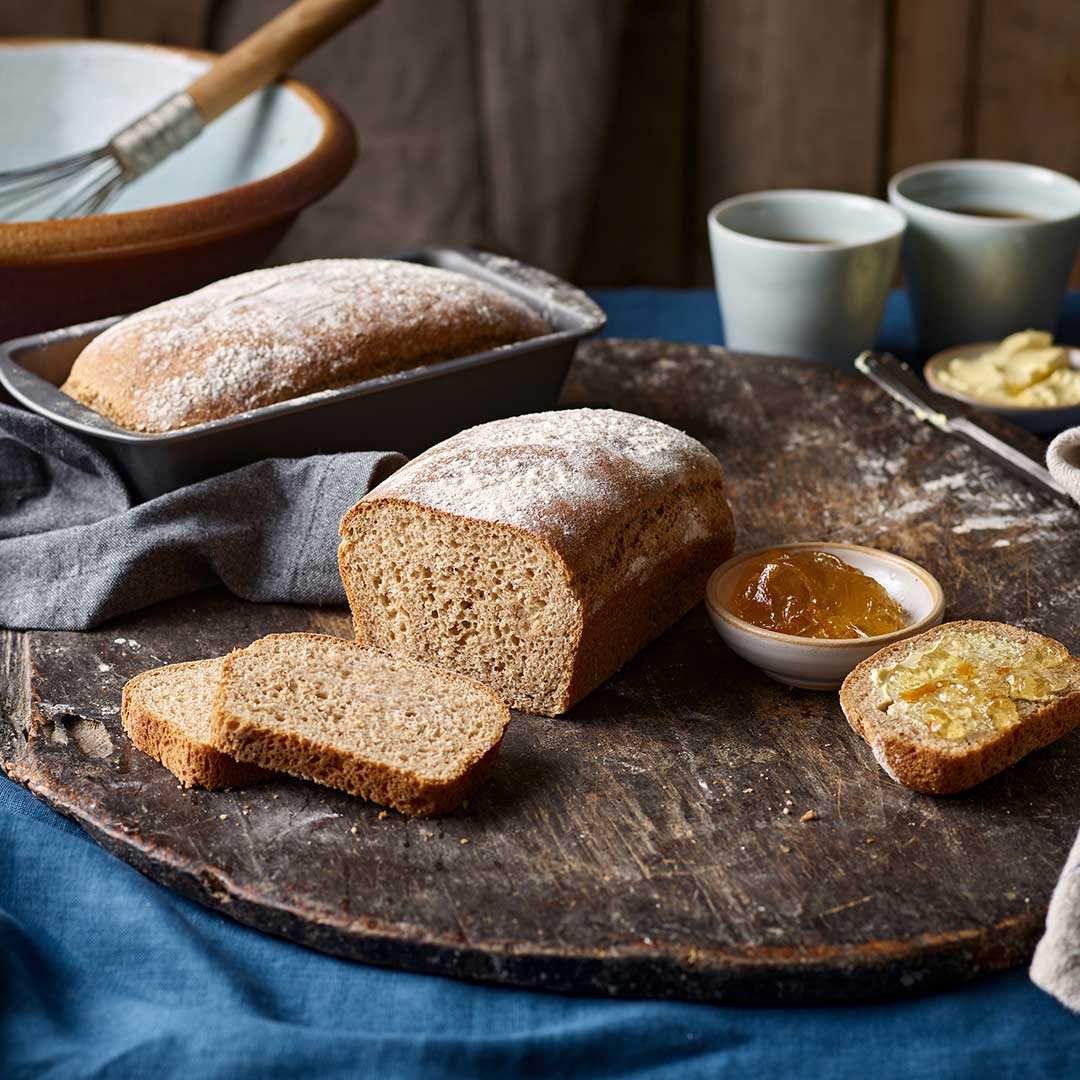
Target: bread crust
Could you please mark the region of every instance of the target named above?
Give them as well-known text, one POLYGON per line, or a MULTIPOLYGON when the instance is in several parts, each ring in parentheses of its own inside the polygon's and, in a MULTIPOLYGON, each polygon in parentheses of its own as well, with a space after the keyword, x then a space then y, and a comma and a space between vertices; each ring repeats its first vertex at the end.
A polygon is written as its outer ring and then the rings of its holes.
POLYGON ((136 748, 159 762, 175 775, 183 787, 201 786, 210 790, 246 786, 266 779, 268 773, 256 766, 238 761, 213 746, 192 738, 176 725, 150 708, 142 697, 142 690, 148 680, 161 676, 161 672, 197 668, 205 661, 193 661, 148 670, 137 675, 125 684, 122 695, 121 723, 136 748))
POLYGON ((573 672, 566 697, 552 716, 564 713, 607 679, 701 602, 711 572, 730 557, 734 549, 735 535, 734 518, 725 499, 716 534, 706 543, 675 551, 642 580, 623 584, 602 608, 584 617, 574 657, 573 672))
POLYGON ((913 649, 933 643, 947 629, 988 633, 1018 641, 1038 638, 1063 649, 1059 642, 1036 633, 998 622, 966 620, 944 623, 918 636, 896 642, 861 662, 846 678, 840 689, 840 704, 852 729, 867 742, 880 766, 896 781, 915 791, 938 795, 959 793, 977 785, 1029 754, 1061 738, 1080 724, 1080 658, 1071 658, 1077 666, 1077 689, 1061 695, 1049 703, 1033 709, 1011 728, 972 740, 944 741, 941 746, 926 745, 881 724, 866 683, 875 668, 902 660, 913 649))
MULTIPOLYGON (((493 770, 510 716, 509 709, 490 689, 465 676, 413 661, 434 676, 479 690, 501 709, 505 721, 498 739, 483 752, 464 762, 456 775, 438 780, 422 777, 409 768, 396 768, 381 762, 361 759, 356 753, 339 749, 294 731, 274 730, 228 710, 224 697, 236 660, 245 650, 237 649, 224 658, 221 682, 211 710, 210 723, 214 745, 237 760, 322 784, 420 818, 451 812, 478 787, 493 770)), ((352 642, 311 633, 298 633, 289 636, 322 643, 329 642, 380 655, 387 655, 352 642)))

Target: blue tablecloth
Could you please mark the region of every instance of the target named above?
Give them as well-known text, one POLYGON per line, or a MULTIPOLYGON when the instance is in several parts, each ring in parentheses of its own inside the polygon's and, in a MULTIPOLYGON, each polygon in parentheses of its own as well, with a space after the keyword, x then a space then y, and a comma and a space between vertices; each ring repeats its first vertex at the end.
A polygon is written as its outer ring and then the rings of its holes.
MULTIPOLYGON (((173 895, 99 849, 76 827, 39 804, 18 786, 0 778, 0 1077, 166 1076, 260 1078, 297 1075, 454 1078, 498 1076, 605 1077, 883 1076, 977 1078, 1009 1076, 1060 1078, 1075 1074, 1080 1060, 1080 1022, 1015 971, 952 991, 902 1001, 837 1007, 773 1009, 582 999, 478 986, 342 962, 251 931, 173 895)), ((719 342, 721 329, 711 292, 639 290, 599 291, 612 335, 719 342)), ((893 296, 883 331, 883 345, 910 354, 909 322, 903 297, 893 296)), ((1080 340, 1080 295, 1073 295, 1063 337, 1080 340)))
MULTIPOLYGON (((594 290, 593 296, 607 311, 610 320, 604 335, 632 338, 659 338, 672 341, 694 343, 723 343, 723 327, 714 292, 710 289, 678 290, 647 288, 594 290)), ((878 346, 916 365, 926 358, 916 347, 910 307, 906 294, 898 290, 890 294, 883 317, 878 346)), ((1057 333, 1058 340, 1080 344, 1080 290, 1067 295, 1057 333)))

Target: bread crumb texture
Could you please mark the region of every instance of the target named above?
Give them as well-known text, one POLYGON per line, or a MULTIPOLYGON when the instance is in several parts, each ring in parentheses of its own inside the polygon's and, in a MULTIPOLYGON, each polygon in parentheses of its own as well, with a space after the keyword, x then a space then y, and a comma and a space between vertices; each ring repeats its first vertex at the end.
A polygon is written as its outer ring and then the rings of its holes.
POLYGON ((210 711, 222 669, 221 657, 150 669, 136 676, 125 685, 122 698, 121 717, 123 727, 137 748, 161 763, 186 787, 197 785, 212 789, 243 786, 265 778, 265 772, 258 767, 238 762, 212 745, 210 727, 210 711))
POLYGON ((477 786, 492 766, 510 716, 506 707, 491 691, 463 677, 400 657, 391 657, 340 639, 308 634, 269 635, 226 658, 210 721, 215 745, 241 760, 331 786, 410 814, 425 815, 451 810, 477 786))
POLYGON ((964 790, 988 778, 1032 751, 1060 738, 1080 722, 1080 662, 1060 643, 1035 633, 996 622, 964 621, 947 624, 887 647, 857 666, 841 686, 840 701, 850 724, 869 744, 876 760, 891 778, 915 790, 943 794, 964 790))
POLYGON ((440 360, 466 355, 551 332, 547 324, 523 303, 499 289, 459 273, 396 260, 334 259, 310 261, 258 270, 221 280, 193 293, 154 306, 121 321, 91 341, 76 360, 61 390, 124 427, 144 432, 164 432, 214 420, 317 391, 328 390, 440 360))
POLYGON ((613 410, 579 409, 527 415, 471 428, 427 451, 393 475, 348 512, 342 521, 339 560, 359 640, 398 655, 412 656, 465 673, 491 686, 516 708, 553 716, 565 711, 701 599, 708 573, 733 550, 734 529, 719 463, 707 448, 687 434, 654 420, 613 410))

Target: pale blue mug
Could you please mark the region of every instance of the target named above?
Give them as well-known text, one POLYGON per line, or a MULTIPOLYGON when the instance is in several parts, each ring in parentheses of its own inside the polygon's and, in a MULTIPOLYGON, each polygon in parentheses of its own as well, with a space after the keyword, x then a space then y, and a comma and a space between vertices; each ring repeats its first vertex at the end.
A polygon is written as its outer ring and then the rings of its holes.
POLYGON ((715 205, 707 217, 716 286, 723 318, 727 346, 736 351, 799 357, 840 366, 850 365, 858 353, 874 345, 890 286, 896 276, 905 220, 903 215, 883 201, 860 195, 832 191, 791 189, 744 194, 715 205))
POLYGON ((919 343, 923 349, 934 352, 955 345, 994 340, 1027 328, 1054 331, 1080 241, 1080 182, 1047 168, 1013 162, 980 160, 956 160, 921 164, 898 173, 889 183, 889 200, 909 219, 903 254, 905 282, 910 295, 919 343))

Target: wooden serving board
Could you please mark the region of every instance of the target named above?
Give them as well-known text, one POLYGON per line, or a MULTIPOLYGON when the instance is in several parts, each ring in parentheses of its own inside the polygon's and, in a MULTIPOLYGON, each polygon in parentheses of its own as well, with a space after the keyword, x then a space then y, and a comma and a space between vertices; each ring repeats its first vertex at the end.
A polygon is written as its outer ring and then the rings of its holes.
MULTIPOLYGON (((7 772, 151 877, 239 920, 331 953, 417 970, 569 992, 747 1002, 833 1000, 927 988, 1026 961, 1041 929, 1045 905, 1076 828, 1080 735, 1075 733, 967 794, 940 799, 911 793, 888 779, 844 721, 835 694, 792 690, 772 682, 725 650, 700 607, 561 720, 515 715, 495 775, 467 807, 440 821, 410 820, 318 786, 286 779, 230 793, 184 792, 164 769, 129 746, 117 716, 124 681, 149 666, 224 652, 270 631, 309 629, 348 636, 346 611, 251 604, 211 591, 147 610, 91 633, 8 634, 4 639, 7 696, 2 754, 7 772)), ((604 341, 583 348, 566 391, 567 402, 602 402, 662 419, 702 438, 727 466, 741 549, 779 541, 826 539, 879 545, 925 564, 946 586, 949 618, 991 617, 1042 630, 1080 649, 1080 510, 1027 488, 971 449, 919 424, 861 378, 802 363, 739 356, 704 347, 604 341)))

